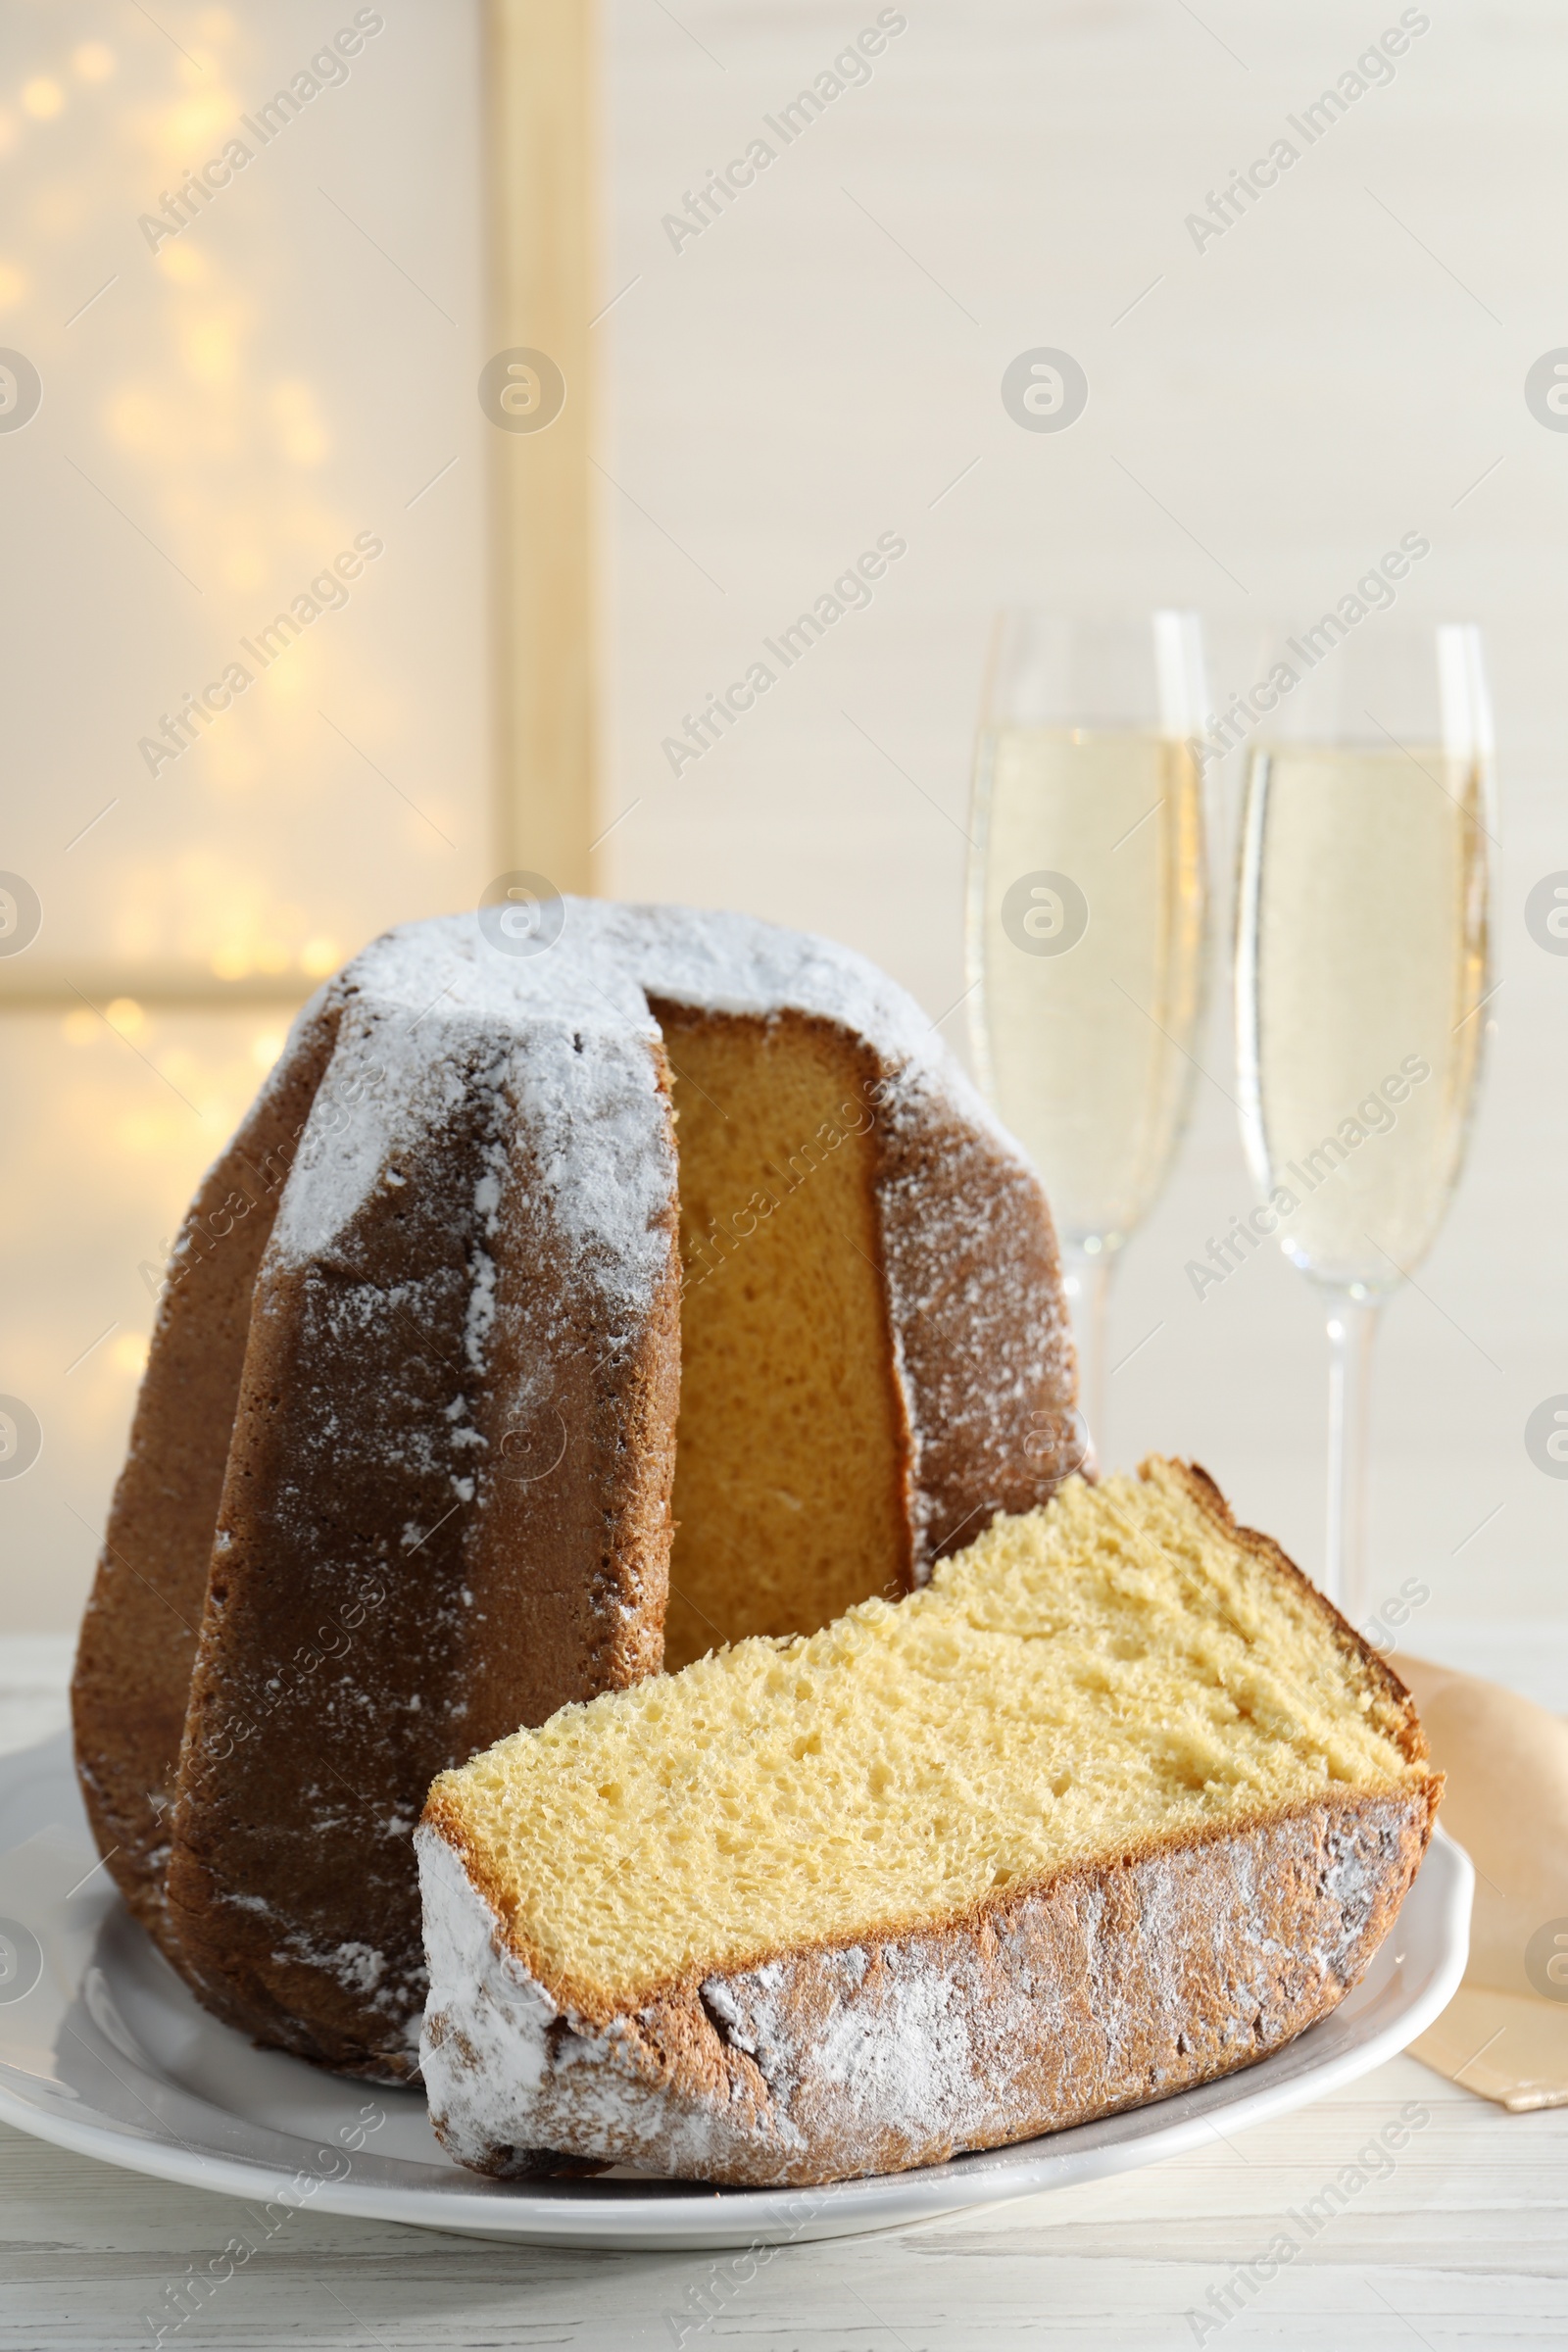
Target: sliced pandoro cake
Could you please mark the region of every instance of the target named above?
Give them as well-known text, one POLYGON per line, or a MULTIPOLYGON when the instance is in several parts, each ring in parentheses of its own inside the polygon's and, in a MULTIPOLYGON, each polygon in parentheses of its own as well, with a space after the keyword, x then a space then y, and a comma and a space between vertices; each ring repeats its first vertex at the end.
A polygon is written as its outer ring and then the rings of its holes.
POLYGON ((1073 1479, 1045 1509, 1003 1518, 906 1599, 865 1601, 808 1639, 745 1641, 638 1687, 568 1706, 435 1781, 418 1837, 431 1993, 420 2055, 435 2127, 454 2156, 490 2175, 531 2172, 542 2150, 724 2183, 809 2183, 922 2165, 1089 2120, 1222 2075, 1266 2055, 1333 2008, 1357 1982, 1397 1912, 1429 1838, 1440 1788, 1408 1692, 1271 1541, 1240 1526, 1201 1470, 1153 1457, 1136 1478, 1073 1479))
POLYGON ((522 904, 407 925, 366 948, 314 1001, 180 1230, 78 1652, 73 1701, 81 1788, 103 1859, 132 1912, 214 2014, 265 2043, 376 2081, 411 2077, 427 1990, 412 1836, 433 1776, 561 1707, 698 1658, 714 1641, 812 1633, 869 1594, 907 1592, 1000 1509, 1027 1510, 1084 1457, 1072 1348, 1050 1213, 1036 1174, 956 1068, 923 1010, 852 951, 735 914, 564 898, 539 933, 522 904))

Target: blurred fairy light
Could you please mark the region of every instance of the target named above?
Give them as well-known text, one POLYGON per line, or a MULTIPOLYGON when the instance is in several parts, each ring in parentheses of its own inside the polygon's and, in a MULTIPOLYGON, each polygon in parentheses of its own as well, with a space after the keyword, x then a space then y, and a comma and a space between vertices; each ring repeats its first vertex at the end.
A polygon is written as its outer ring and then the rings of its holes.
POLYGON ((163 1268, 185 1202, 281 1050, 287 1005, 331 973, 396 892, 422 888, 435 838, 364 762, 391 767, 412 686, 388 655, 377 572, 353 589, 354 617, 332 611, 255 676, 243 699, 158 777, 110 770, 117 725, 132 771, 137 734, 196 693, 364 531, 388 536, 409 454, 380 416, 352 407, 375 315, 374 256, 364 291, 346 283, 311 220, 318 175, 301 133, 150 250, 136 224, 239 131, 240 119, 274 88, 276 29, 263 7, 238 14, 195 0, 167 22, 193 57, 182 59, 148 10, 14 9, 30 42, 0 91, 0 153, 17 171, 0 222, 0 341, 26 349, 50 383, 48 428, 94 487, 66 474, 59 518, 82 593, 81 640, 100 628, 103 664, 80 663, 98 704, 60 764, 74 830, 124 796, 68 861, 79 912, 55 921, 50 952, 68 960, 82 998, 0 1022, 0 1098, 31 1108, 8 1163, 11 1233, 50 1240, 7 1256, 7 1383, 46 1396, 82 1346, 118 1312, 121 1324, 72 1378, 58 1426, 85 1482, 113 1478, 163 1268), (107 498, 156 545, 156 555, 115 519, 107 498))
MULTIPOLYGON (((218 665, 240 659, 239 641, 263 625, 372 517, 346 512, 324 474, 337 443, 326 386, 301 368, 291 331, 301 293, 295 244, 278 233, 277 204, 288 199, 273 171, 257 173, 249 200, 230 199, 218 235, 199 211, 141 260, 142 276, 107 298, 124 307, 97 397, 97 420, 151 535, 207 594, 202 632, 218 665), (271 363, 274 340, 289 358, 271 363)), ((107 215, 155 211, 186 183, 193 161, 232 140, 264 68, 257 31, 220 7, 188 18, 190 57, 169 55, 151 24, 129 24, 117 44, 86 38, 39 55, 0 112, 0 150, 8 129, 51 142, 31 187, 24 220, 13 214, 0 259, 0 310, 15 310, 39 286, 84 275, 100 258, 92 242, 107 215)), ((246 852, 240 806, 265 790, 279 812, 318 784, 324 759, 318 710, 326 699, 353 708, 354 656, 340 629, 330 642, 307 631, 252 684, 241 710, 207 733, 179 779, 201 848, 145 860, 132 888, 117 888, 95 948, 108 960, 189 963, 222 981, 294 972, 311 981, 341 959, 334 939, 321 962, 332 899, 310 909, 276 904, 281 859, 246 852)), ((194 674, 160 685, 169 710, 204 682, 194 674)), ((377 680, 376 709, 383 721, 395 710, 396 690, 377 680)), ((322 866, 312 885, 330 894, 331 870, 322 866)))
POLYGON ((294 464, 303 466, 318 466, 329 453, 329 441, 318 413, 314 394, 310 386, 302 381, 290 380, 279 384, 274 390, 272 402, 273 416, 278 429, 279 443, 285 457, 294 464))

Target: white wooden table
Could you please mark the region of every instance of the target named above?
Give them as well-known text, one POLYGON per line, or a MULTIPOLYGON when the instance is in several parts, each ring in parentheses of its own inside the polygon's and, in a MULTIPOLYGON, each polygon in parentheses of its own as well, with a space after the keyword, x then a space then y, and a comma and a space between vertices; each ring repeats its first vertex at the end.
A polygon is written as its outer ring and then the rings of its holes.
MULTIPOLYGON (((780 2249, 760 2267, 742 2255, 598 2254, 512 2247, 303 2211, 167 2343, 183 2347, 745 2347, 745 2352, 936 2352, 1061 2344, 1158 2352, 1196 2344, 1341 2352, 1568 2346, 1568 2109, 1512 2118, 1402 2058, 1308 2111, 1139 2174, 882 2236, 780 2249), (1372 2179, 1273 2276, 1243 2276, 1302 2212, 1407 2101, 1428 2112, 1387 2177, 1372 2179)), ((0 2127, 0 2347, 121 2351, 157 2340, 144 2315, 170 2309, 166 2289, 219 2253, 244 2223, 237 2201, 163 2184, 54 2149, 0 2127)), ((40 1738, 65 1718, 59 1684, 21 1688, 0 1673, 0 1748, 40 1738)))

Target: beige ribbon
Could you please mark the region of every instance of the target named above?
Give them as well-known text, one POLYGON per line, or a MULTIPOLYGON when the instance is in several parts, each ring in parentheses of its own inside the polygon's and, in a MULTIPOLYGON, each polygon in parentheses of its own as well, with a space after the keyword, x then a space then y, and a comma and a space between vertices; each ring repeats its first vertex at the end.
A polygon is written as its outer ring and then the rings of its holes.
POLYGON ((1477 1873, 1469 1962, 1461 1988, 1438 2022, 1411 2045, 1411 2054, 1446 2078, 1516 2112, 1568 2103, 1568 1722, 1494 1683, 1397 1654, 1388 1661, 1412 1690, 1438 1767, 1448 1777, 1440 1815, 1445 1829, 1469 1853, 1477 1873))

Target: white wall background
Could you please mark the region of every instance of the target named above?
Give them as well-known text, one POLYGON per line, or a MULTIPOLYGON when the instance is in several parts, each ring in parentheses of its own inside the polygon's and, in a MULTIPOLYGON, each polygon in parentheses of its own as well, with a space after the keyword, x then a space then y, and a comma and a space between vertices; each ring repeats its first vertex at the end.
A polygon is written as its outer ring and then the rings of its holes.
MULTIPOLYGON (((1489 631, 1499 718, 1502 825, 1490 1069, 1469 1169, 1437 1250, 1384 1319, 1375 1402, 1374 1542, 1380 1590, 1418 1572, 1433 1584, 1430 1620, 1561 1612, 1568 1487, 1537 1471, 1522 1445, 1526 1414, 1568 1384, 1568 1278, 1563 1244, 1568 963, 1538 949, 1521 921, 1528 887, 1568 860, 1561 734, 1568 444, 1525 409, 1526 368, 1568 336, 1558 227, 1568 199, 1568 25, 1550 0, 1430 8, 1389 84, 1367 90, 1243 220, 1198 251, 1184 220, 1400 16, 1363 0, 1286 10, 1261 0, 910 2, 868 85, 846 90, 705 233, 673 249, 661 219, 760 130, 878 12, 872 7, 617 3, 610 15, 609 112, 613 176, 606 338, 605 531, 612 565, 614 888, 729 904, 843 936, 880 959, 938 1015, 958 1000, 967 765, 988 613, 1001 601, 1201 607, 1219 646, 1218 686, 1249 683, 1250 630, 1262 615, 1315 615, 1407 529, 1434 545, 1403 612, 1478 617, 1489 631), (660 741, 885 527, 909 540, 870 611, 850 615, 703 761, 671 777, 660 741), (1004 413, 998 383, 1019 350, 1065 347, 1089 373, 1089 410, 1066 433, 1026 434, 1004 413)), ((1232 1107, 1230 1016, 1221 972, 1193 1129, 1166 1200, 1128 1252, 1116 1300, 1114 1360, 1153 1334, 1111 1382, 1109 1454, 1190 1450, 1309 1567, 1321 1559, 1325 1361, 1317 1297, 1281 1259, 1257 1260, 1199 1304, 1181 1269, 1250 1197, 1232 1107)))

